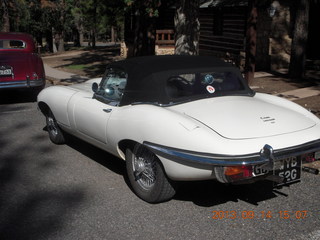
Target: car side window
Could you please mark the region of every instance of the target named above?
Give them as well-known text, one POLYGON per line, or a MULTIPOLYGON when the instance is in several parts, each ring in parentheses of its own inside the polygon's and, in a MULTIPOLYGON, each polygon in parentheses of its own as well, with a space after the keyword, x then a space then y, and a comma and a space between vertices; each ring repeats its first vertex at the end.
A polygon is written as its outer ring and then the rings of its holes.
POLYGON ((124 71, 120 69, 113 68, 109 68, 106 72, 101 81, 99 87, 97 94, 109 103, 113 102, 116 106, 118 102, 119 103, 123 95, 124 91, 127 81, 127 73, 124 71))
POLYGON ((2 39, 4 40, 0 40, 0 49, 22 49, 26 48, 26 43, 24 41, 20 40, 10 40, 2 39))
POLYGON ((183 74, 175 75, 169 77, 166 83, 166 89, 168 96, 172 99, 194 96, 198 96, 202 95, 206 97, 209 96, 214 96, 217 94, 221 95, 223 94, 240 91, 244 90, 244 87, 239 77, 235 73, 226 71, 218 72, 202 72, 183 74))

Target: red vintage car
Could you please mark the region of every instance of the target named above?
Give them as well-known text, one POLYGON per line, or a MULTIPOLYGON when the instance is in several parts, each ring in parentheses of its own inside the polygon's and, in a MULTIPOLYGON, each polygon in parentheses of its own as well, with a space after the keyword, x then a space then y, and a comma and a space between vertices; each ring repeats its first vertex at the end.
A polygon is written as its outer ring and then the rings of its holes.
POLYGON ((2 32, 0 35, 0 89, 25 88, 31 89, 36 93, 43 89, 45 85, 45 73, 42 59, 37 53, 35 44, 33 39, 31 35, 23 33, 6 33, 2 32))

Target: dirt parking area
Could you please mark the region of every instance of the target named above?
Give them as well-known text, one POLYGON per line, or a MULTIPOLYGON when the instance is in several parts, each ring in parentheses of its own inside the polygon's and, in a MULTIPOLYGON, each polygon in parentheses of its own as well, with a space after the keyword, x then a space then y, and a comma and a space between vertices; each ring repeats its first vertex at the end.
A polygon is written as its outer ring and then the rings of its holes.
POLYGON ((122 59, 118 56, 120 55, 120 51, 119 47, 104 47, 106 48, 101 48, 86 50, 75 50, 67 51, 61 54, 52 54, 46 55, 42 57, 45 64, 47 64, 52 67, 59 70, 72 73, 78 75, 91 78, 102 76, 105 70, 106 65, 111 62, 117 60, 122 59))

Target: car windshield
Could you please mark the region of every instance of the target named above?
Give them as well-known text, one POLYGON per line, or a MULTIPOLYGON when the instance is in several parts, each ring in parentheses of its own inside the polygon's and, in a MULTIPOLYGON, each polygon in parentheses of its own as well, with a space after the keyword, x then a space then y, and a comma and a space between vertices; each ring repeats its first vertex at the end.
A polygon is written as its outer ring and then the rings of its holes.
POLYGON ((0 50, 13 49, 22 49, 26 48, 26 43, 24 41, 20 40, 1 39, 0 40, 0 50))
POLYGON ((115 102, 115 103, 119 102, 123 94, 127 81, 127 74, 123 71, 119 69, 111 68, 106 70, 106 72, 100 83, 99 89, 98 90, 97 95, 104 98, 106 102, 115 102))
POLYGON ((242 78, 237 72, 231 71, 202 71, 204 72, 186 73, 182 74, 172 75, 167 78, 166 85, 166 91, 169 98, 173 102, 177 102, 182 101, 187 99, 202 98, 238 94, 243 93, 247 93, 246 88, 243 83, 242 78))

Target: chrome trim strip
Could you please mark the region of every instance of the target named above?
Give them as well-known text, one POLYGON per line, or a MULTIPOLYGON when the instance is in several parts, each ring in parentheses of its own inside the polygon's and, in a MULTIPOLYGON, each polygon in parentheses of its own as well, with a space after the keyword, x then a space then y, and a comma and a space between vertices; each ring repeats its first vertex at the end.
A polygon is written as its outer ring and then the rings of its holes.
POLYGON ((34 87, 43 86, 45 84, 45 80, 41 79, 37 79, 39 80, 22 81, 16 81, 0 82, 0 89, 15 88, 25 88, 34 87))
POLYGON ((320 151, 320 139, 313 141, 301 145, 290 147, 284 149, 274 150, 274 152, 273 154, 275 158, 275 160, 278 160, 283 159, 288 157, 297 156, 304 154, 313 152, 320 151))
POLYGON ((246 155, 238 155, 234 156, 232 155, 210 154, 195 152, 167 147, 147 142, 144 142, 144 145, 150 149, 153 152, 158 155, 169 159, 174 161, 190 163, 195 163, 204 165, 221 166, 227 166, 246 165, 261 164, 268 163, 269 159, 261 157, 259 153, 250 154, 246 155))
POLYGON ((278 160, 292 156, 297 156, 302 154, 311 152, 320 151, 320 138, 319 140, 310 142, 300 145, 288 148, 276 150, 273 150, 272 147, 266 144, 259 152, 250 154, 242 155, 233 155, 215 154, 211 154, 173 148, 152 143, 146 141, 143 144, 156 154, 167 159, 185 164, 195 164, 215 166, 230 166, 253 165, 257 165, 271 163, 278 160), (267 155, 266 151, 270 151, 267 155))

